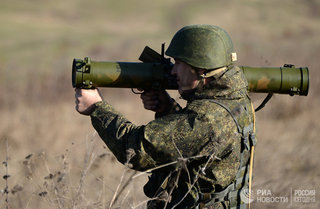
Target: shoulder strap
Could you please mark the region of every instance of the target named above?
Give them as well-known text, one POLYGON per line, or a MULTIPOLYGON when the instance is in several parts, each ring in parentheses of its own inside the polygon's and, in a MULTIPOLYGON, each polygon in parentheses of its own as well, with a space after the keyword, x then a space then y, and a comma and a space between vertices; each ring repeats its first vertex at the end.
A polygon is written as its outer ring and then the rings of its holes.
POLYGON ((216 100, 211 99, 210 101, 209 99, 209 101, 214 103, 222 107, 227 110, 227 111, 232 117, 237 127, 239 133, 242 133, 241 128, 236 118, 229 108, 225 105, 221 103, 216 100))

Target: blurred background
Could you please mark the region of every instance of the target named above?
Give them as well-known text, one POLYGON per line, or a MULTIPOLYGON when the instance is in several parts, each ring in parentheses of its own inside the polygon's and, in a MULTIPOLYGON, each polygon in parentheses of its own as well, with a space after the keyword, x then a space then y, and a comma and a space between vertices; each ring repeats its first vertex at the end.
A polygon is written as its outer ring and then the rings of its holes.
MULTIPOLYGON (((238 65, 255 66, 282 66, 287 63, 300 67, 309 66, 310 80, 310 88, 308 97, 301 96, 275 95, 262 111, 257 113, 257 126, 258 144, 255 155, 252 208, 320 208, 320 169, 319 165, 320 103, 320 75, 318 62, 320 53, 320 0, 271 0, 265 1, 247 0, 237 1, 187 0, 163 1, 119 0, 54 0, 0 0, 0 163, 0 208, 144 208, 147 199, 143 194, 143 186, 147 179, 147 174, 138 175, 118 163, 99 138, 91 126, 90 118, 78 114, 74 109, 74 91, 71 85, 71 67, 73 58, 82 58, 88 56, 95 60, 128 61, 138 61, 138 57, 146 44, 159 52, 161 43, 168 45, 175 32, 182 27, 189 24, 211 24, 220 26, 228 31, 234 43, 238 56, 238 65), (296 197, 306 197, 309 201, 303 203, 296 197), (276 197, 284 197, 284 201, 276 201, 276 197)), ((132 94, 131 89, 103 89, 104 98, 136 125, 142 125, 153 119, 153 114, 143 109, 139 96, 132 94)), ((255 107, 260 104, 265 95, 257 94, 252 96, 255 107)), ((176 92, 171 91, 172 96, 182 103, 176 92)))

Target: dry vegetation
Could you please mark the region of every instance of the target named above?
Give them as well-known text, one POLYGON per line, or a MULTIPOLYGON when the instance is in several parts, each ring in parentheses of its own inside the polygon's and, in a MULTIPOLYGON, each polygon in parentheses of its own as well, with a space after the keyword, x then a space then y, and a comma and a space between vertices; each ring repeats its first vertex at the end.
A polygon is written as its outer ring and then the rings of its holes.
MULTIPOLYGON (((146 175, 132 179, 134 172, 117 162, 92 129, 89 118, 79 115, 74 111, 73 90, 71 86, 71 63, 73 58, 82 58, 88 55, 97 60, 119 60, 136 61, 145 44, 159 50, 162 42, 168 43, 174 32, 185 24, 204 23, 219 25, 225 28, 232 36, 238 53, 240 65, 263 66, 280 66, 286 63, 291 63, 297 66, 308 66, 310 71, 310 91, 307 97, 291 97, 284 95, 277 95, 257 116, 259 141, 257 146, 254 173, 254 191, 261 189, 270 190, 273 196, 289 196, 291 192, 297 189, 307 189, 316 190, 316 202, 306 204, 254 203, 252 208, 320 208, 320 199, 319 134, 320 76, 318 64, 320 49, 320 0, 218 1, 202 0, 150 1, 96 0, 92 1, 76 0, 63 1, 37 0, 22 1, 12 0, 1 0, 0 7, 0 156, 1 163, 0 172, 0 208, 143 208, 146 200, 141 189, 146 180, 146 175)), ((103 89, 105 98, 132 121, 137 124, 144 124, 153 119, 153 114, 144 111, 138 97, 129 90, 111 89, 103 89)), ((256 106, 261 101, 262 95, 253 95, 256 106)))

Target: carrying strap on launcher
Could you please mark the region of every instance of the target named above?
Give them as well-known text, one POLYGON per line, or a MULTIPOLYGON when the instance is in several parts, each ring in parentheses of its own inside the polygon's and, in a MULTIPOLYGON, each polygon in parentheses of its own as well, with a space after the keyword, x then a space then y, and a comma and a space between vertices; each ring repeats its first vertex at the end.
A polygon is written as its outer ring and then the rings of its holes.
POLYGON ((250 197, 251 191, 252 167, 253 161, 254 147, 256 143, 255 136, 255 121, 254 110, 251 102, 251 106, 253 114, 253 121, 247 126, 241 128, 236 118, 230 109, 225 105, 221 103, 216 100, 209 100, 212 102, 224 108, 232 117, 237 127, 238 132, 242 135, 242 147, 240 155, 240 165, 234 182, 232 183, 223 190, 219 192, 211 193, 206 193, 200 194, 200 198, 202 202, 200 204, 200 208, 208 208, 218 202, 223 202, 229 200, 231 209, 242 209, 246 207, 249 202, 249 209, 250 209, 251 195, 250 197), (244 151, 247 150, 250 154, 250 160, 245 162, 244 151), (242 200, 240 197, 241 192, 245 194, 245 195, 249 194, 249 197, 246 196, 246 200, 242 200))

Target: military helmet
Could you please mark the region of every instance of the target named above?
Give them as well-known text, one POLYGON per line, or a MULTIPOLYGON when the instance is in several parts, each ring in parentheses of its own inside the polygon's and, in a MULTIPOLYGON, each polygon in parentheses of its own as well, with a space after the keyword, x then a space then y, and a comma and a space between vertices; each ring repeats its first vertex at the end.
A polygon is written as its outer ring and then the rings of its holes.
POLYGON ((221 28, 217 26, 207 25, 189 25, 191 26, 186 26, 179 30, 174 36, 167 50, 166 51, 166 55, 182 61, 194 67, 204 69, 212 69, 219 68, 224 66, 228 66, 233 63, 236 59, 236 53, 234 53, 233 43, 230 37, 226 31, 221 28))

